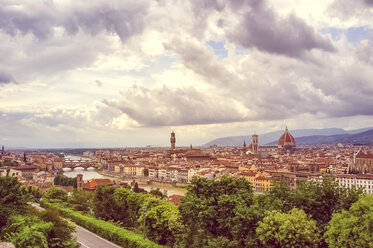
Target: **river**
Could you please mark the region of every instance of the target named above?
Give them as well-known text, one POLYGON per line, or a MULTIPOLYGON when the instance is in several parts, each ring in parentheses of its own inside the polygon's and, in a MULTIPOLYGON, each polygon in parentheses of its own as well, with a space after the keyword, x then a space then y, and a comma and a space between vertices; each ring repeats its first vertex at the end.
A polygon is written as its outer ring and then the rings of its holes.
MULTIPOLYGON (((88 168, 88 170, 84 170, 83 168, 75 168, 72 172, 69 168, 64 169, 64 175, 68 177, 73 178, 77 176, 78 174, 82 174, 83 176, 83 180, 100 179, 105 178, 110 179, 116 181, 123 181, 129 184, 133 180, 121 180, 117 178, 103 175, 97 172, 96 172, 94 168, 88 168)), ((153 185, 147 185, 139 183, 139 187, 144 189, 149 192, 152 188, 159 188, 163 194, 166 190, 167 197, 175 194, 178 195, 184 195, 187 191, 186 189, 182 188, 177 188, 169 184, 154 183, 153 185)), ((78 156, 72 156, 68 155, 64 157, 68 157, 73 160, 78 160, 81 158, 86 160, 87 158, 82 157, 78 156)))

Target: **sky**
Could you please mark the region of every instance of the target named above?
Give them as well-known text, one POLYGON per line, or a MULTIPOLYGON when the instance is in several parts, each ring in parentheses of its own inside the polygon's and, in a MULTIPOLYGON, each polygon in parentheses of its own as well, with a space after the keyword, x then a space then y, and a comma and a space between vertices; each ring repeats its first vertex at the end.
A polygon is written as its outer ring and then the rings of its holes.
POLYGON ((202 145, 215 138, 227 136, 259 134, 284 129, 286 125, 290 129, 337 127, 347 129, 355 129, 373 126, 373 0, 130 0, 0 0, 0 143, 8 147, 23 147, 34 148, 165 146, 169 145, 170 132, 175 130, 177 146, 202 145))

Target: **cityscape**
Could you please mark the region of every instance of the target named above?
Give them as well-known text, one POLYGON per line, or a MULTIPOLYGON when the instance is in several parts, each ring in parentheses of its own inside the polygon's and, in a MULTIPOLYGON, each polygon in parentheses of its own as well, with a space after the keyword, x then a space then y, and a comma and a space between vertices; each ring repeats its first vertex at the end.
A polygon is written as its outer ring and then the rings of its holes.
POLYGON ((322 0, 306 1, 284 0, 110 0, 78 1, 64 0, 1 0, 0 8, 0 248, 112 248, 125 247, 148 248, 158 247, 183 248, 347 248, 373 248, 373 231, 373 0, 322 0))

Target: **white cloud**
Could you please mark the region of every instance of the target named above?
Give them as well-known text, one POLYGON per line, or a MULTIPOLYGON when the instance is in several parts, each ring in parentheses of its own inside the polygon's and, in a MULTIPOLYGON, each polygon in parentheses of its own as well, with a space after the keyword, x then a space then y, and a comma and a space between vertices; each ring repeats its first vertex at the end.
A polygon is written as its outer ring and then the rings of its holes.
POLYGON ((5 0, 0 3, 0 110, 1 114, 0 137, 14 146, 79 146, 167 144, 170 130, 175 128, 182 144, 201 144, 217 136, 239 135, 245 133, 270 131, 283 128, 286 123, 295 128, 308 127, 341 127, 356 128, 368 125, 373 107, 370 99, 372 94, 372 35, 365 34, 352 45, 344 29, 366 25, 369 32, 372 19, 372 8, 369 0, 317 1, 274 0, 262 1, 247 0, 237 1, 216 0, 188 1, 89 1, 15 1, 5 0), (226 43, 227 57, 217 59, 213 46, 207 45, 210 40, 226 43), (320 34, 321 29, 342 28, 340 39, 336 40, 329 34, 320 34))

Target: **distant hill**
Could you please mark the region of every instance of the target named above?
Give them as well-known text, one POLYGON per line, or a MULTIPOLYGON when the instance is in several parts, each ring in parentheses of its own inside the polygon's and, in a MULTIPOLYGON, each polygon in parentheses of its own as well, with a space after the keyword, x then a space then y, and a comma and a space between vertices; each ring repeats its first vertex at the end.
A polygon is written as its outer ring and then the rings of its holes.
MULTIPOLYGON (((319 135, 300 137, 295 138, 297 146, 304 145, 309 145, 330 144, 339 144, 337 143, 346 144, 373 144, 373 129, 367 131, 359 133, 353 134, 347 134, 333 135, 325 136, 319 135)), ((276 141, 269 143, 272 144, 277 144, 277 141, 276 141)))
MULTIPOLYGON (((339 128, 329 128, 325 129, 306 129, 288 130, 296 139, 297 144, 298 146, 298 139, 301 137, 328 136, 340 135, 359 134, 364 132, 373 128, 366 128, 354 130, 346 130, 339 128)), ((251 142, 251 135, 253 134, 249 134, 245 136, 232 136, 215 139, 205 144, 204 146, 211 146, 215 145, 220 146, 241 146, 245 140, 248 146, 251 142)), ((277 144, 277 141, 282 134, 283 134, 284 130, 275 131, 263 134, 259 134, 259 145, 270 144, 277 144)), ((320 144, 326 144, 325 142, 320 144)), ((341 143, 340 141, 336 143, 341 143)))

